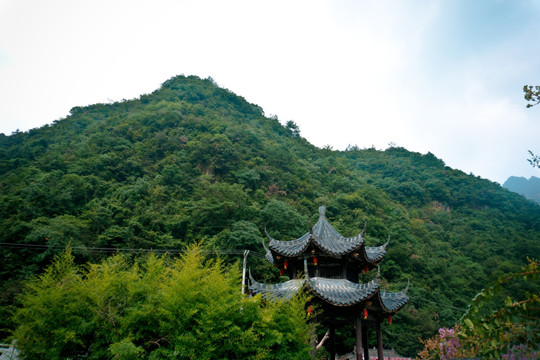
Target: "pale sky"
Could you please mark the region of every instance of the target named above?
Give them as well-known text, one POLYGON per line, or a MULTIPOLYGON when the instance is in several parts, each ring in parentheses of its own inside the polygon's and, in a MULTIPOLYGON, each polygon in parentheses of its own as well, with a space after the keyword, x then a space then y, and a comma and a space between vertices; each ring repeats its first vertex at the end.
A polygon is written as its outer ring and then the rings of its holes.
POLYGON ((318 147, 329 145, 340 151, 351 145, 385 149, 390 142, 420 153, 432 152, 449 166, 502 184, 509 176, 540 176, 540 170, 532 168, 527 161, 529 150, 540 154, 540 106, 526 110, 522 90, 524 84, 540 85, 540 0, 503 1, 492 0, 330 1, 223 1, 162 1, 0 0, 0 132, 8 135, 16 130, 25 131, 67 116, 72 107, 134 98, 154 90, 170 77, 180 74, 211 77, 220 85, 262 107, 267 115, 277 115, 283 123, 291 119, 299 125, 302 136, 318 147))

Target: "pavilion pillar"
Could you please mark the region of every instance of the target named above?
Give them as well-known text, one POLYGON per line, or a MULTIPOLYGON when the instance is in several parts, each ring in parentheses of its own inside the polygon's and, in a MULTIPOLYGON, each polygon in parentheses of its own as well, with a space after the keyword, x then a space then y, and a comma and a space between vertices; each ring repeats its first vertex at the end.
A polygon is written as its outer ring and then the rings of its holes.
POLYGON ((380 320, 376 320, 376 330, 377 336, 378 354, 378 358, 379 360, 383 360, 384 355, 383 354, 383 343, 382 339, 381 322, 380 320))
POLYGON ((369 355, 368 336, 368 329, 367 322, 364 322, 364 325, 362 331, 362 342, 364 353, 364 359, 367 360, 369 359, 369 355))
POLYGON ((336 325, 332 324, 330 326, 330 352, 331 352, 330 356, 330 360, 335 360, 336 358, 336 352, 335 343, 336 345, 335 338, 335 326, 336 325))
POLYGON ((362 360, 362 352, 363 354, 362 347, 362 322, 359 314, 356 319, 356 360, 362 360))

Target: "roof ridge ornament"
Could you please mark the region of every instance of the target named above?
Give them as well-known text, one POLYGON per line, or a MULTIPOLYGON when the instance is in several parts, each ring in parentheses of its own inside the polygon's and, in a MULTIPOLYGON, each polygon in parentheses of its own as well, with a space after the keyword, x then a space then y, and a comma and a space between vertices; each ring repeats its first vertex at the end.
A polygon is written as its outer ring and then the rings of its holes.
POLYGON ((408 277, 408 281, 407 285, 403 291, 402 289, 402 293, 406 295, 407 292, 409 288, 410 283, 410 279, 408 277))
MULTIPOLYGON (((265 243, 264 238, 261 238, 262 243, 263 247, 266 251, 267 252, 269 252, 270 251, 268 247, 267 247, 265 243)), ((265 228, 265 232, 266 236, 270 239, 268 240, 272 240, 272 239, 269 235, 266 229, 266 226, 265 228)))
MULTIPOLYGON (((261 238, 261 240, 263 247, 265 250, 265 258, 272 264, 274 264, 274 259, 272 253, 268 247, 266 246, 264 238, 261 238)), ((273 240, 268 234, 265 226, 265 232, 268 237, 270 240, 271 241, 273 240)))
POLYGON ((321 218, 325 218, 325 214, 326 208, 325 206, 320 206, 319 209, 319 214, 321 218))
POLYGON ((362 231, 361 233, 362 239, 365 236, 367 227, 367 220, 364 221, 364 226, 362 231))
MULTIPOLYGON (((265 233, 269 240, 276 240, 270 236, 267 230, 266 225, 264 229, 265 231, 265 233)), ((263 243, 264 245, 264 240, 263 243)))
POLYGON ((386 243, 382 245, 385 250, 388 245, 390 240, 390 235, 388 235, 388 238, 386 243))

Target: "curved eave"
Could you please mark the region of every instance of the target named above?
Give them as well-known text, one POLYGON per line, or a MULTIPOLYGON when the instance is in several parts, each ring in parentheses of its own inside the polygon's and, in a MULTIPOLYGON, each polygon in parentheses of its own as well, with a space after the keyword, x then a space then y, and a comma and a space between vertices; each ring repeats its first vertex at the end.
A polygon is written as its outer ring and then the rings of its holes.
POLYGON ((299 255, 303 253, 308 247, 311 241, 311 233, 308 232, 301 237, 297 239, 288 241, 283 241, 277 240, 271 237, 267 234, 270 241, 268 246, 271 251, 282 256, 289 257, 294 257, 299 255))
POLYGON ((248 287, 251 294, 261 294, 265 299, 269 299, 273 300, 278 299, 290 299, 301 289, 305 282, 306 281, 302 279, 298 279, 290 280, 286 282, 277 284, 264 284, 256 281, 252 276, 250 271, 249 278, 249 282, 248 287))
POLYGON ((316 278, 311 278, 306 282, 315 295, 326 302, 338 307, 351 306, 360 303, 370 298, 377 293, 379 289, 379 285, 376 279, 373 280, 365 284, 360 284, 354 283, 345 279, 334 279, 316 278))
POLYGON ((386 243, 380 246, 374 247, 365 247, 364 250, 366 260, 371 263, 377 263, 381 260, 383 259, 386 254, 386 248, 389 243, 389 239, 386 243))
POLYGON ((265 257, 269 263, 274 264, 274 259, 272 253, 266 245, 264 241, 265 240, 262 240, 262 244, 264 249, 265 249, 265 257))
POLYGON ((333 238, 329 237, 321 238, 315 235, 313 241, 316 246, 323 251, 331 255, 336 256, 342 256, 356 251, 361 248, 364 242, 361 234, 352 238, 336 237, 333 238))
POLYGON ((395 313, 398 311, 408 302, 409 298, 407 295, 407 291, 409 286, 409 282, 405 289, 400 292, 394 293, 380 291, 379 296, 379 300, 382 308, 384 312, 391 313, 395 313))

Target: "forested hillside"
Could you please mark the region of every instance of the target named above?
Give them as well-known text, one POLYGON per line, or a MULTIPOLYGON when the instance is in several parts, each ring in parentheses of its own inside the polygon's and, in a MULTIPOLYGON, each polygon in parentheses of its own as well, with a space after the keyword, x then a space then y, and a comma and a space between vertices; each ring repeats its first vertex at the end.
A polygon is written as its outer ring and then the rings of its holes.
POLYGON ((179 76, 166 81, 161 88, 138 99, 73 108, 69 116, 41 128, 0 137, 0 293, 2 338, 9 334, 13 325, 8 319, 22 280, 38 272, 70 243, 77 262, 97 261, 107 256, 110 248, 145 249, 184 249, 188 245, 202 240, 205 249, 227 253, 233 265, 235 250, 251 249, 250 265, 259 279, 276 279, 279 275, 261 258, 264 227, 275 238, 290 239, 306 232, 320 205, 327 206, 327 216, 338 231, 349 236, 359 233, 367 221, 367 246, 381 245, 390 236, 389 252, 381 264, 383 283, 389 290, 401 290, 410 278, 410 303, 395 317, 393 325, 384 327, 385 344, 401 353, 414 356, 422 347, 417 338, 431 337, 442 326, 452 326, 464 312, 474 295, 490 281, 504 273, 518 271, 528 258, 540 258, 540 206, 489 181, 450 168, 430 152, 424 156, 395 146, 383 151, 353 146, 344 151, 317 148, 304 139, 293 122, 284 127, 276 117, 267 118, 261 108, 206 79, 179 76))

